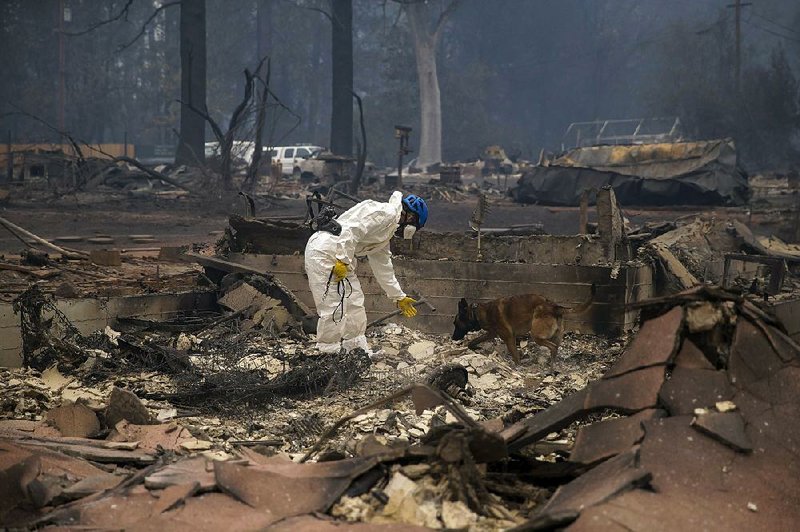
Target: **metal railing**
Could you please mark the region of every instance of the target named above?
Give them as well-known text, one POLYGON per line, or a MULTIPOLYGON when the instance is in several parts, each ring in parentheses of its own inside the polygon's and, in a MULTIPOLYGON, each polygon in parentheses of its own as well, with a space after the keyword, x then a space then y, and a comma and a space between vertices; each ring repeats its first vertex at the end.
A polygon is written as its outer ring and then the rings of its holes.
POLYGON ((674 142, 682 139, 681 122, 678 117, 667 117, 663 118, 653 118, 605 120, 570 123, 562 139, 561 149, 564 151, 571 148, 601 145, 640 144, 649 144, 661 142, 674 142))

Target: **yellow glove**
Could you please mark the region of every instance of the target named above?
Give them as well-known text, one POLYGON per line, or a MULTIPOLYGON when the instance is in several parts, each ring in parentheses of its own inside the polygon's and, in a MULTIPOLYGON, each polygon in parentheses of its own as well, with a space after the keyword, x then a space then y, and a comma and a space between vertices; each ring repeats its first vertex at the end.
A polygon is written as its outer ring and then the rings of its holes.
POLYGON ((407 296, 397 302, 397 305, 400 309, 402 313, 405 317, 414 317, 417 313, 417 311, 413 305, 417 302, 417 301, 407 296))
POLYGON ((343 280, 348 274, 348 265, 339 260, 338 259, 332 269, 333 278, 337 283, 343 280))

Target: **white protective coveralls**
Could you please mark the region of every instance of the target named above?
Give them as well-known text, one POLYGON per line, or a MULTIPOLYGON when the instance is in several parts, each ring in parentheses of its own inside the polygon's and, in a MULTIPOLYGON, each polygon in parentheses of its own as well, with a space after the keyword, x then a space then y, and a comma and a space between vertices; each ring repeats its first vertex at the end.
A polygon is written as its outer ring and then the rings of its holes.
POLYGON ((323 231, 318 231, 310 237, 305 249, 305 268, 319 318, 317 327, 316 346, 320 352, 337 352, 341 347, 348 351, 356 347, 369 351, 365 335, 367 320, 364 305, 364 294, 359 281, 355 274, 356 256, 367 256, 374 276, 390 300, 398 301, 406 297, 394 274, 389 243, 398 227, 402 211, 402 193, 395 190, 387 203, 370 200, 360 202, 339 216, 336 220, 343 226, 339 236, 323 231), (337 283, 331 276, 331 271, 337 259, 349 265, 347 279, 352 286, 352 293, 344 300, 343 309, 337 310, 342 298, 337 292, 337 283))

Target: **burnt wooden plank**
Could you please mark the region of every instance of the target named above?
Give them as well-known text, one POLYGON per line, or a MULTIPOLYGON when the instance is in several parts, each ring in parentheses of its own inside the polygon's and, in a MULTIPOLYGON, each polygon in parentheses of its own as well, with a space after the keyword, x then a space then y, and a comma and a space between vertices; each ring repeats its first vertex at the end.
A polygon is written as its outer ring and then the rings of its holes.
POLYGON ((509 451, 517 450, 529 444, 534 443, 550 432, 557 431, 567 426, 573 421, 585 414, 584 405, 587 395, 587 387, 566 397, 548 408, 518 422, 503 430, 500 434, 509 444, 509 451))

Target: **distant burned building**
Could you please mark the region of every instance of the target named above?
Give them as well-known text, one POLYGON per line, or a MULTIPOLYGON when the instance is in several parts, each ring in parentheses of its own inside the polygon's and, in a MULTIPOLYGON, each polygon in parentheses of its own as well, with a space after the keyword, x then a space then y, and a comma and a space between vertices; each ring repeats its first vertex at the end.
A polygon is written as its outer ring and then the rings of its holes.
POLYGON ((749 195, 748 177, 738 163, 734 142, 731 138, 700 141, 626 145, 609 145, 574 148, 525 172, 511 193, 517 202, 553 205, 579 205, 581 194, 588 189, 592 201, 597 190, 606 185, 612 186, 620 203, 630 205, 740 205, 746 203, 749 195))

